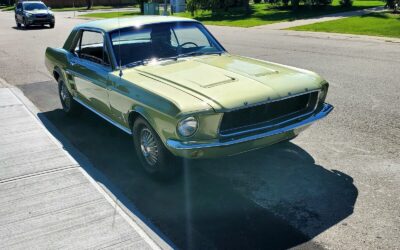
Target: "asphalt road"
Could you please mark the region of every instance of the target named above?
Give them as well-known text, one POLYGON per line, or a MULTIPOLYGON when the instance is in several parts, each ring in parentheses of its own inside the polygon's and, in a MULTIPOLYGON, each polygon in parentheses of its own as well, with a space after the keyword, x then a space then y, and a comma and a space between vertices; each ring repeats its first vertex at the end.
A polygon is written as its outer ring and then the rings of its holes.
POLYGON ((58 99, 56 85, 44 67, 44 51, 47 46, 61 47, 69 32, 75 24, 86 21, 70 18, 73 13, 57 13, 57 21, 55 30, 37 28, 29 30, 17 30, 11 14, 0 12, 0 76, 9 83, 18 86, 69 141, 82 153, 113 183, 113 188, 122 199, 127 199, 152 223, 179 248, 278 249, 293 247, 305 248, 390 249, 398 248, 400 229, 400 96, 400 44, 383 40, 338 35, 259 29, 245 29, 222 27, 208 27, 229 52, 309 69, 318 72, 331 83, 327 101, 336 107, 332 114, 326 119, 314 125, 290 143, 286 143, 224 159, 187 162, 182 177, 171 183, 160 183, 147 178, 140 168, 133 151, 131 138, 90 113, 85 111, 79 118, 69 118, 62 113, 58 99))

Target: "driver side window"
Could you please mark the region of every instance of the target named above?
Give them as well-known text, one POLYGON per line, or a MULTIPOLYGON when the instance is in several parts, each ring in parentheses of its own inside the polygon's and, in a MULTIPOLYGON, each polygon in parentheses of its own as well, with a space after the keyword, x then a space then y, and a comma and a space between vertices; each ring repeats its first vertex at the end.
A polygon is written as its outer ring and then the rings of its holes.
POLYGON ((89 31, 83 30, 79 40, 74 50, 74 54, 83 59, 99 64, 106 66, 110 66, 110 62, 106 47, 104 45, 104 40, 103 35, 99 32, 89 31))

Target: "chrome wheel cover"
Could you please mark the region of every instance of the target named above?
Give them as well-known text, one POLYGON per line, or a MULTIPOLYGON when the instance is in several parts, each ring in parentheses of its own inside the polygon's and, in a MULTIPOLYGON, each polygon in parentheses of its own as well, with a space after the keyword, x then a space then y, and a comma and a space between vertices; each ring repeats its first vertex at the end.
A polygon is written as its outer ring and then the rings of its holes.
POLYGON ((67 88, 63 82, 61 85, 60 96, 63 103, 66 109, 69 109, 70 107, 70 96, 67 88))
POLYGON ((142 153, 146 161, 149 165, 154 166, 158 161, 158 155, 159 157, 157 143, 155 138, 152 132, 147 128, 143 128, 140 133, 140 145, 142 153))

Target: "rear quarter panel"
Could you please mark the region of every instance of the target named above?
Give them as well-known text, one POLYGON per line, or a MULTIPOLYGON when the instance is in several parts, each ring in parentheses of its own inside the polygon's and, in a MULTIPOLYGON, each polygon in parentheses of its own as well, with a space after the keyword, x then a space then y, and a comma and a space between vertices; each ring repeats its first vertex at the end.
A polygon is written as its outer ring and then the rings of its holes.
POLYGON ((45 63, 46 67, 50 74, 54 76, 54 72, 57 71, 60 75, 61 73, 64 78, 65 80, 65 76, 63 72, 66 68, 68 63, 67 54, 68 52, 63 49, 57 48, 52 48, 48 47, 46 50, 45 57, 45 63))

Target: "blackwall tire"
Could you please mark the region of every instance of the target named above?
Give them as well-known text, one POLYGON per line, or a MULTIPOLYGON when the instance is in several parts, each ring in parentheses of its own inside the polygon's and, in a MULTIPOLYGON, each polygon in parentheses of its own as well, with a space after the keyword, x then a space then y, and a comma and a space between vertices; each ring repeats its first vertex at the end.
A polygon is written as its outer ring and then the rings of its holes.
POLYGON ((181 168, 182 160, 172 155, 164 145, 161 140, 157 134, 147 121, 140 117, 135 120, 132 131, 135 150, 143 168, 147 174, 154 178, 161 180, 170 180, 174 178, 179 174, 181 168))

